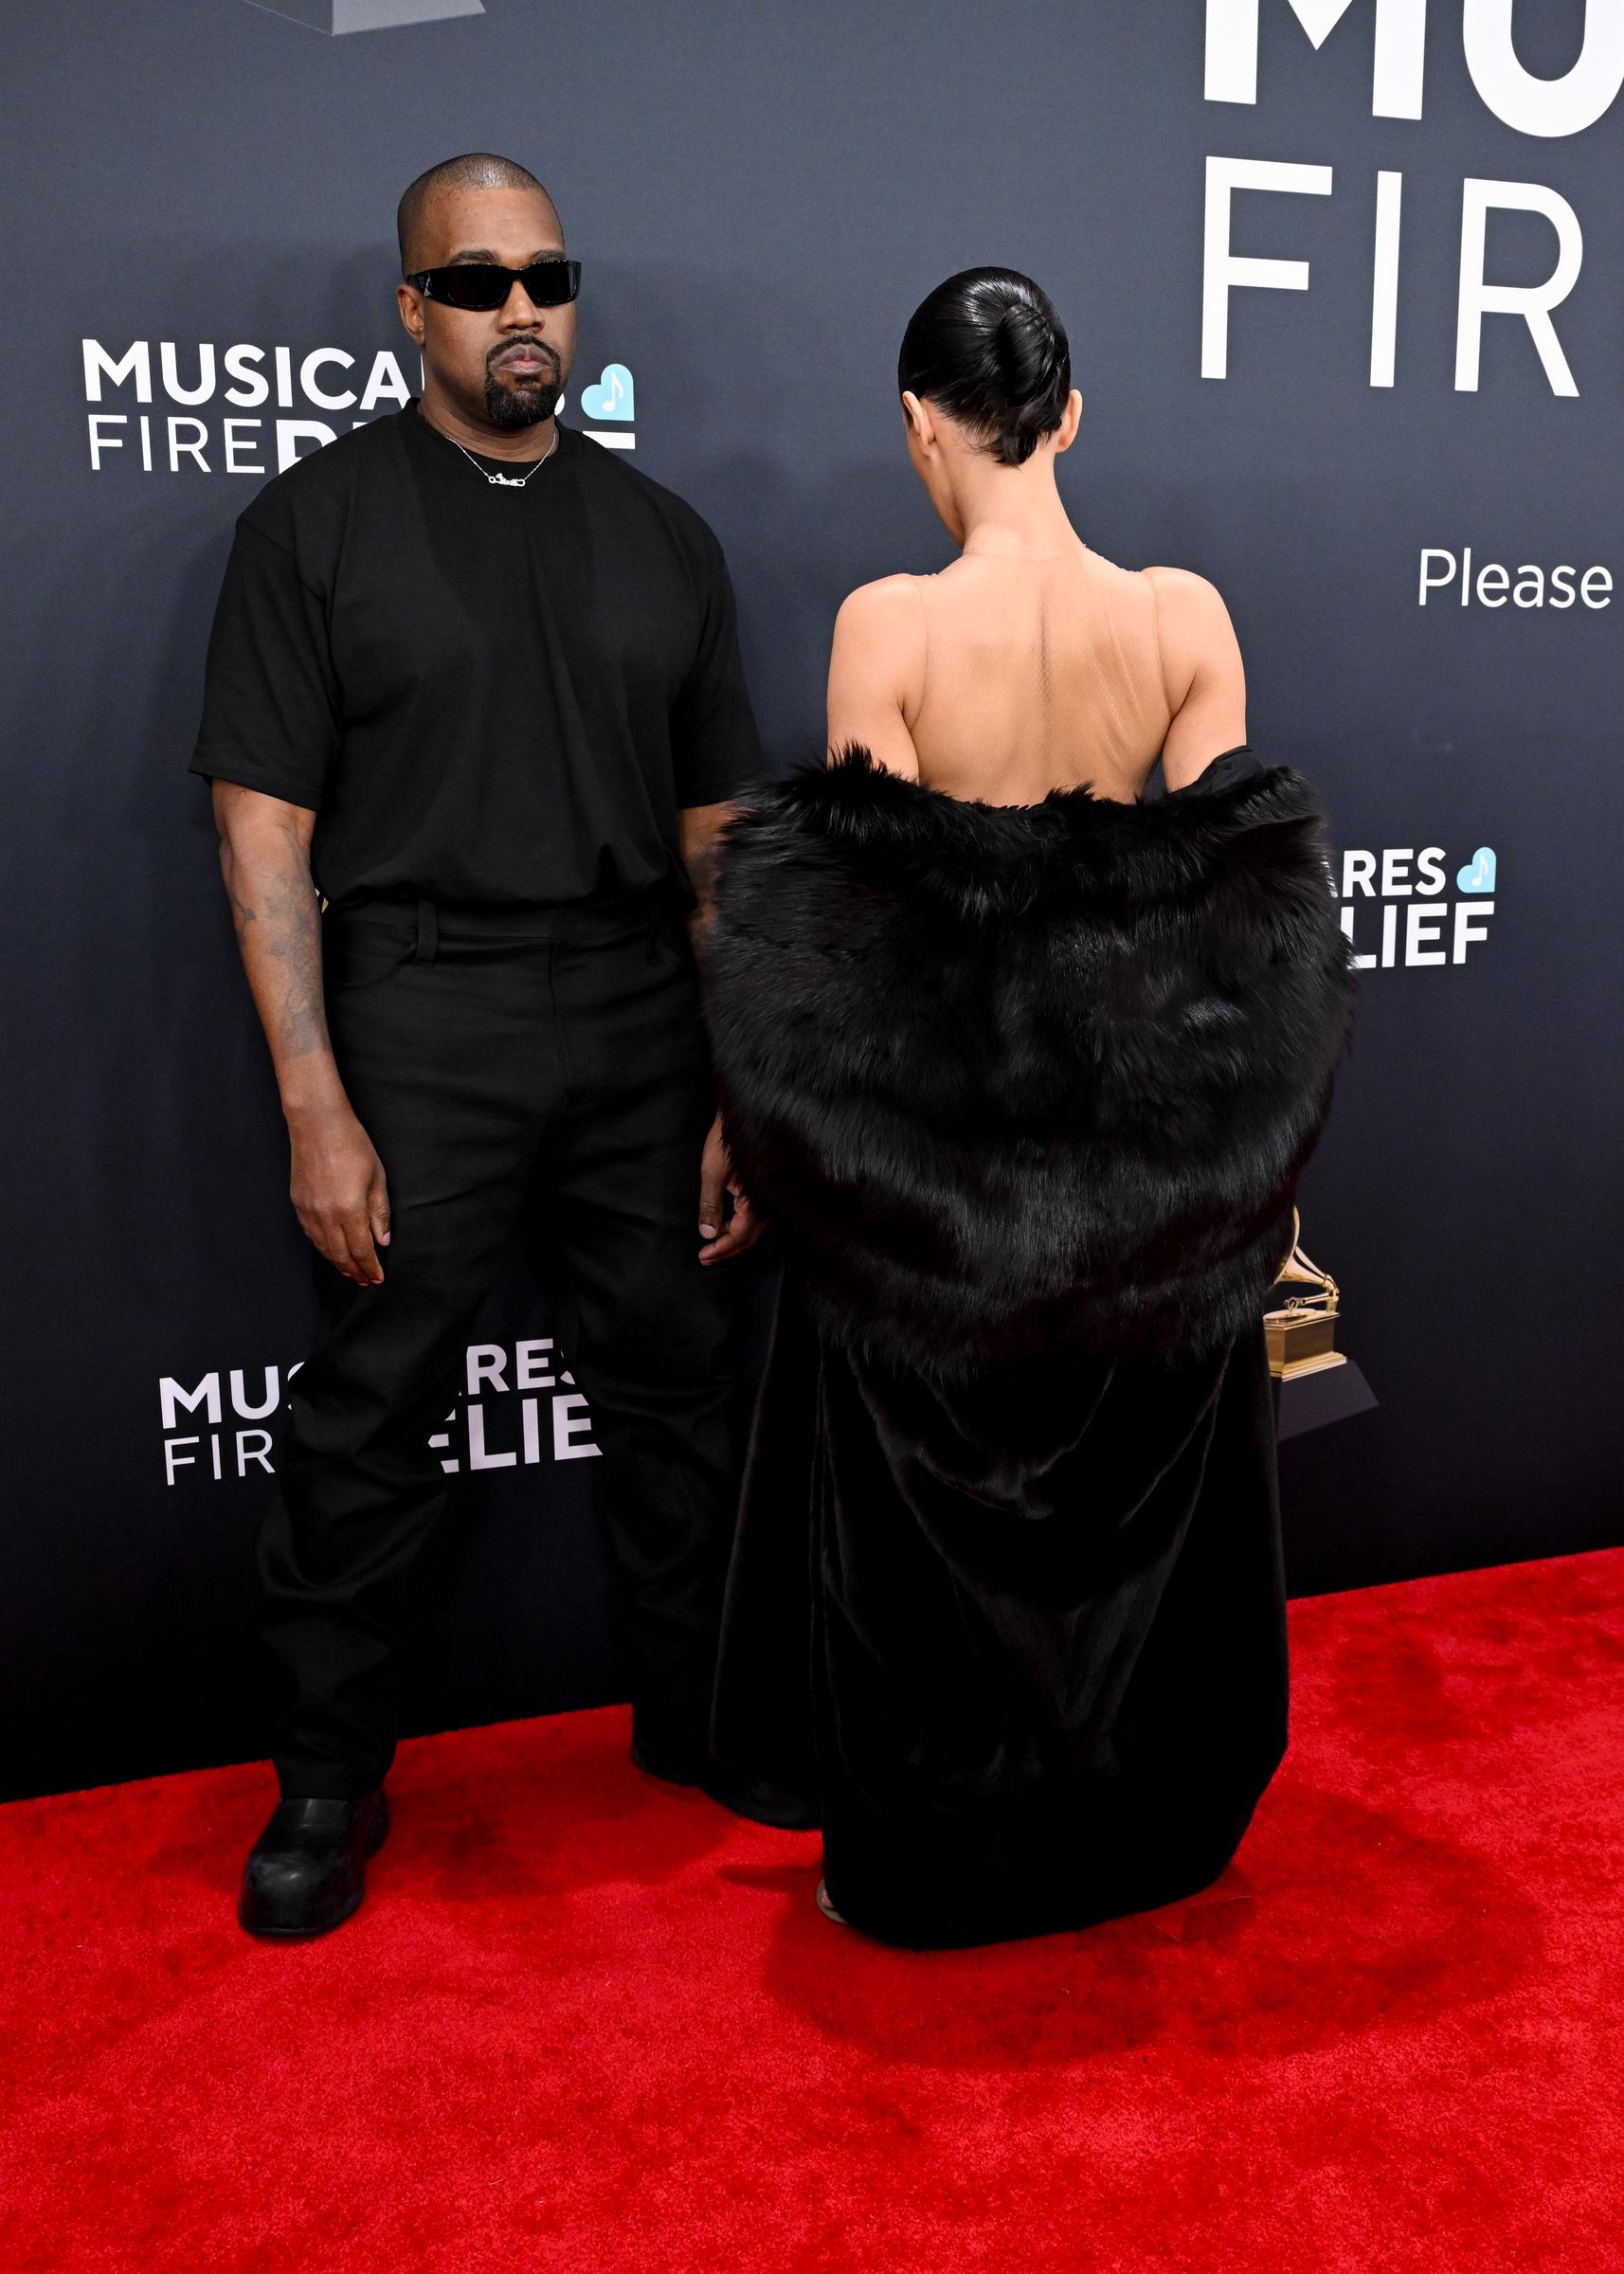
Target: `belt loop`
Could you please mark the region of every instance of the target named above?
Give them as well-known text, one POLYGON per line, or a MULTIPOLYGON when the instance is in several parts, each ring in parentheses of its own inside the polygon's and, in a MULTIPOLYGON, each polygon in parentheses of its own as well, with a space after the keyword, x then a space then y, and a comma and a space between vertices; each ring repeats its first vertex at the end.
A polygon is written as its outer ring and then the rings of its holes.
POLYGON ((417 904, 416 936, 414 955, 418 963, 431 964, 436 960, 438 949, 438 920, 436 904, 430 897, 420 897, 417 904))

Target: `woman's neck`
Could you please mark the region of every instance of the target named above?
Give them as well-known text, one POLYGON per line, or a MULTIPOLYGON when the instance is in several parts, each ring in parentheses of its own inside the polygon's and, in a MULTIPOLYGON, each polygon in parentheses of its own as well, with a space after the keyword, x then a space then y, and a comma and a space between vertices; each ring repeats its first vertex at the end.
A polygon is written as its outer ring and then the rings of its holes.
POLYGON ((1014 559, 1048 558, 1074 550, 1080 543, 1056 489, 1051 460, 1045 456, 1019 469, 989 465, 978 474, 961 501, 964 530, 961 547, 963 553, 1014 559))

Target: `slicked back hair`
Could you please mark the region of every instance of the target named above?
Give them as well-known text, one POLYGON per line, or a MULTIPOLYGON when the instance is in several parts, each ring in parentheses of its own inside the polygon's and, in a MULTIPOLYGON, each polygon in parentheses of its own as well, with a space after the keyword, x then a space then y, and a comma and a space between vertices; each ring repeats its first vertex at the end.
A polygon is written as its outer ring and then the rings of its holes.
POLYGON ((534 190, 551 205, 550 193, 533 174, 513 160, 486 152, 460 155, 440 163, 418 176, 402 194, 397 210, 397 235, 403 275, 413 273, 421 264, 414 249, 429 206, 445 192, 474 189, 534 190))

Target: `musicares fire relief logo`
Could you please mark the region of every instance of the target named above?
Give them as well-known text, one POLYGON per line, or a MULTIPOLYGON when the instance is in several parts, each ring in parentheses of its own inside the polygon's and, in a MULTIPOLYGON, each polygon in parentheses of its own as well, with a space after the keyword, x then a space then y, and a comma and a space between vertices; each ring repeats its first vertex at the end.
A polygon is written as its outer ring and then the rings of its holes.
MULTIPOLYGON (((586 1399, 549 1336, 507 1345, 471 1345, 465 1350, 464 1395, 446 1418, 446 1426, 426 1440, 447 1475, 599 1456, 586 1399)), ((285 1388, 303 1362, 297 1362, 283 1372, 276 1366, 210 1371, 192 1381, 166 1376, 158 1383, 166 1485, 172 1487, 189 1478, 226 1482, 274 1474, 272 1425, 285 1402, 285 1388)))
MULTIPOLYGON (((297 458, 335 440, 340 431, 399 408, 422 388, 421 365, 411 386, 397 352, 386 348, 358 355, 338 347, 319 346, 297 355, 291 346, 135 340, 119 347, 84 337, 81 347, 89 465, 95 473, 124 465, 145 473, 271 475, 285 470, 297 458)), ((580 388, 579 406, 586 435, 607 448, 635 449, 636 386, 629 367, 616 360, 580 388)), ((568 414, 568 394, 558 405, 568 414)))
POLYGON ((1495 912, 1498 858, 1492 846, 1477 845, 1465 862, 1453 863, 1441 845, 1345 851, 1341 856, 1340 892, 1342 930, 1355 946, 1354 966, 1360 969, 1459 966, 1489 937, 1488 921, 1495 912))

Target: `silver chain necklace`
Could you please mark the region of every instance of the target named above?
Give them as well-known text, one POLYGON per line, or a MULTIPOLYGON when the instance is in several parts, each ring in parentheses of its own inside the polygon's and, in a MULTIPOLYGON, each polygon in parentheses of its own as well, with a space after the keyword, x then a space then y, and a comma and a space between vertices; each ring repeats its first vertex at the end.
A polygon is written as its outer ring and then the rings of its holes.
POLYGON ((461 453, 490 485, 523 489, 533 476, 555 451, 558 440, 558 430, 555 425, 554 441, 524 476, 519 477, 489 472, 476 458, 452 437, 445 436, 461 453))

